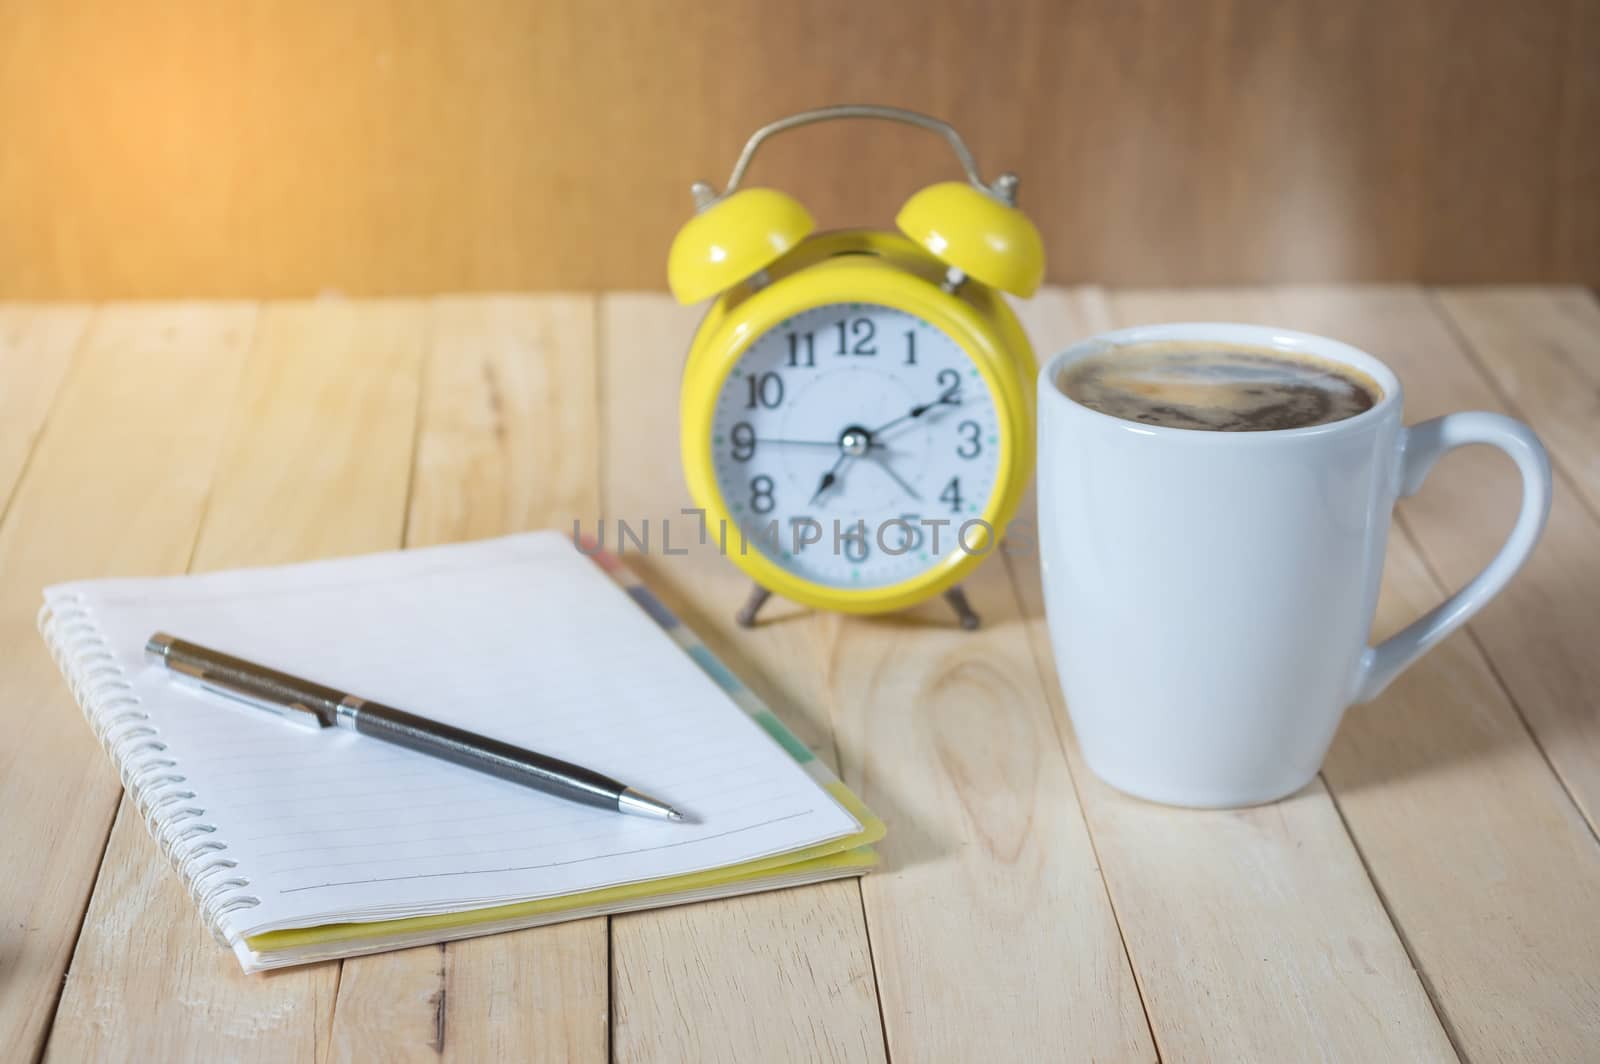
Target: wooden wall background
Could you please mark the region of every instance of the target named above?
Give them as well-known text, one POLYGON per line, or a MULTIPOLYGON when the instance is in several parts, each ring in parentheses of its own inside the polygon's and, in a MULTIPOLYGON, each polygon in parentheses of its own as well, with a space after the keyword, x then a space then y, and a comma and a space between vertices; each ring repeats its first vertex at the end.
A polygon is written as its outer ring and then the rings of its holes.
MULTIPOLYGON (((691 3, 643 0, 292 0, 171 3, 160 0, 0 0, 0 299, 407 293, 447 290, 660 287, 667 242, 688 211, 687 183, 703 176, 720 185, 747 133, 772 117, 825 102, 879 101, 947 116, 969 137, 987 174, 1014 168, 1051 253, 1051 279, 1147 284, 1361 279, 1600 281, 1600 0, 1154 0, 691 3)), ((760 160, 753 177, 801 194, 824 224, 885 223, 910 190, 955 172, 939 141, 876 124, 796 133, 760 160)))

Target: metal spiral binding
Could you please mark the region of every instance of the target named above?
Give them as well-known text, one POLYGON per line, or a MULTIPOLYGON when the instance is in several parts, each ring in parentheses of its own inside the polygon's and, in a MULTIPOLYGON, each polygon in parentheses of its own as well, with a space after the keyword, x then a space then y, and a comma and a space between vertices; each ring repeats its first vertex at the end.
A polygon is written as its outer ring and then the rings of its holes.
POLYGON ((232 945, 221 923, 228 913, 261 904, 248 890, 251 881, 227 855, 228 843, 215 837, 216 826, 205 821, 205 810, 167 749, 96 625, 82 595, 64 595, 43 606, 36 623, 94 734, 117 767, 123 785, 160 849, 172 862, 214 936, 225 945, 232 945))

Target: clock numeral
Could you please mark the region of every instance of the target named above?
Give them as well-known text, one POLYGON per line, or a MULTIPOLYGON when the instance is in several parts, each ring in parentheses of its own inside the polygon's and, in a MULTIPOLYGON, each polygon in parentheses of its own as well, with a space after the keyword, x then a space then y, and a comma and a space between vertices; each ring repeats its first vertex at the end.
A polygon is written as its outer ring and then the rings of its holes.
POLYGON ((956 453, 960 458, 968 460, 974 459, 981 453, 982 447, 980 436, 981 429, 978 423, 971 420, 960 422, 958 429, 962 442, 957 448, 956 453))
POLYGON ((730 436, 732 447, 732 456, 735 461, 746 462, 754 455, 756 447, 756 439, 754 427, 749 422, 741 422, 734 425, 731 431, 730 436))
POLYGON ((784 395, 784 387, 782 379, 777 373, 769 372, 750 376, 747 380, 749 393, 745 409, 754 409, 761 407, 772 409, 781 405, 784 395))
POLYGON ((912 513, 903 513, 888 524, 900 536, 900 542, 890 553, 901 555, 920 549, 923 545, 924 533, 920 523, 921 519, 920 515, 912 513))
POLYGON ((750 482, 751 497, 750 506, 752 511, 760 516, 771 512, 775 508, 774 489, 775 485, 773 479, 769 476, 764 474, 754 477, 750 482))
POLYGON ((794 333, 787 334, 787 368, 815 368, 815 334, 809 332, 802 335, 794 333))
POLYGON ((916 334, 915 330, 908 330, 904 333, 906 340, 906 352, 904 365, 916 365, 916 334))
POLYGON ((960 398, 962 381, 960 374, 954 369, 944 369, 938 373, 936 379, 940 394, 939 398, 941 402, 958 405, 962 402, 960 398))
POLYGON ((836 357, 849 354, 860 356, 875 356, 878 352, 873 341, 875 337, 875 323, 869 318, 857 318, 848 322, 842 318, 836 325, 838 332, 838 348, 835 353, 836 357))
POLYGON ((952 477, 938 497, 940 501, 949 503, 952 513, 960 513, 963 501, 958 477, 952 477))
POLYGON ((857 524, 851 531, 842 535, 841 540, 844 556, 849 560, 858 564, 866 560, 869 552, 866 528, 864 524, 857 524))

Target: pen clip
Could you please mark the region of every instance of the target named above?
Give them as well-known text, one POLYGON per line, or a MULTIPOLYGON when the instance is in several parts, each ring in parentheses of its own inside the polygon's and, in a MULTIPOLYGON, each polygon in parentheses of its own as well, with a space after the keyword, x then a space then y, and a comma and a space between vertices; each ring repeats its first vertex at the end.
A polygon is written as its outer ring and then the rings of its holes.
POLYGON ((335 724, 333 709, 318 706, 299 689, 309 686, 291 678, 191 644, 185 644, 166 633, 155 633, 146 644, 146 654, 149 660, 165 667, 174 681, 265 713, 314 732, 335 724))
POLYGON ((319 731, 327 726, 320 715, 311 707, 299 701, 285 703, 257 696, 242 689, 222 686, 209 681, 203 673, 192 672, 186 668, 174 666, 171 670, 175 678, 185 685, 206 693, 218 696, 243 706, 262 711, 309 731, 319 731))

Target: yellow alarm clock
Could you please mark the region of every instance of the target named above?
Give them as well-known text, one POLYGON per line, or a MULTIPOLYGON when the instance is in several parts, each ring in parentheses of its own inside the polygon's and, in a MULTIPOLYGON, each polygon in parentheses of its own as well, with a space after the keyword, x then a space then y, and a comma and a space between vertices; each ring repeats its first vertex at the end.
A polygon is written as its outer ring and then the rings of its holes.
POLYGON ((979 622, 956 584, 994 548, 1016 508, 1032 469, 1034 357, 1024 332, 1000 293, 1027 297, 1041 282, 1045 262, 1039 232, 1015 206, 1015 175, 984 184, 969 150, 952 126, 927 116, 884 106, 840 106, 805 112, 771 123, 749 138, 723 193, 699 182, 692 188, 699 211, 676 235, 669 256, 669 286, 682 304, 716 297, 692 341, 681 388, 681 451, 689 490, 727 554, 756 584, 737 619, 749 626, 771 592, 814 607, 859 614, 900 609, 942 591, 967 629, 979 622), (757 147, 777 133, 819 121, 846 118, 889 119, 936 132, 950 142, 967 180, 935 184, 912 195, 895 219, 900 232, 849 230, 812 235, 816 223, 798 200, 773 189, 739 187, 757 147))

